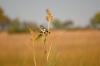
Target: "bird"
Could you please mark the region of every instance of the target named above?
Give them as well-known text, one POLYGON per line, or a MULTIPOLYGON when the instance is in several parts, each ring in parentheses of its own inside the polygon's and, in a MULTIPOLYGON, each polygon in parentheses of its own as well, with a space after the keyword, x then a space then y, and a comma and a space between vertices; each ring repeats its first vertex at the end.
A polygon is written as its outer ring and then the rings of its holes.
POLYGON ((47 28, 46 28, 42 25, 40 25, 40 33, 42 33, 46 35, 50 34, 50 33, 47 28))
POLYGON ((41 37, 45 36, 44 42, 45 40, 46 42, 46 38, 49 33, 50 35, 50 33, 47 28, 46 28, 42 25, 40 25, 39 29, 40 27, 40 31, 36 39, 36 40, 40 38, 41 37))

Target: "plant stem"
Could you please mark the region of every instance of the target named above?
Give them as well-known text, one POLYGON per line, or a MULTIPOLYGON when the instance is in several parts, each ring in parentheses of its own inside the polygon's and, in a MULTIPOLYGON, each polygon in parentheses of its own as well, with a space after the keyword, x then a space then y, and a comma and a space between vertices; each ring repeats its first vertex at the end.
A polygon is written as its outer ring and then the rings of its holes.
POLYGON ((52 46, 52 42, 51 44, 48 51, 47 56, 47 63, 51 52, 52 46))
POLYGON ((33 42, 33 54, 34 58, 33 56, 34 64, 34 66, 38 65, 36 63, 36 59, 35 52, 34 41, 33 42))
POLYGON ((50 22, 48 22, 48 32, 50 28, 50 22))
MULTIPOLYGON (((52 46, 52 42, 51 44, 48 51, 47 56, 47 63, 51 52, 52 46)), ((50 28, 50 22, 48 22, 48 32, 50 28)))
POLYGON ((43 39, 44 37, 43 42, 43 47, 45 51, 44 50, 45 54, 47 50, 46 49, 46 37, 44 33, 43 35, 43 39))
POLYGON ((33 47, 32 45, 33 49, 33 56, 34 66, 36 66, 36 61, 35 50, 34 43, 35 45, 33 37, 33 33, 32 29, 28 27, 29 30, 31 35, 32 35, 32 39, 33 47))

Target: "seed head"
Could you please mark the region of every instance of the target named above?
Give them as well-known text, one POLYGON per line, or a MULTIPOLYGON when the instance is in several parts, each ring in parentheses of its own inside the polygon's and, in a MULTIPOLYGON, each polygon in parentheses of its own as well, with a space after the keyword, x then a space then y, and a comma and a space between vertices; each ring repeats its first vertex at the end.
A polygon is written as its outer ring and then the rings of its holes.
POLYGON ((51 9, 48 9, 46 10, 47 14, 46 19, 48 22, 52 22, 53 20, 53 15, 51 11, 49 10, 51 9))

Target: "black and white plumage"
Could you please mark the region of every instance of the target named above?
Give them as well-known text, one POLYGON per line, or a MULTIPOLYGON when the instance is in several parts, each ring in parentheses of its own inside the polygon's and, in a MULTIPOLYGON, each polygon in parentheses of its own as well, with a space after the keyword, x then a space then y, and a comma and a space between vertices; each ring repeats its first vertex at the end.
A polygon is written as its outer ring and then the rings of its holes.
POLYGON ((40 25, 40 29, 41 33, 42 33, 46 35, 50 33, 47 28, 46 28, 42 25, 40 25))
POLYGON ((50 33, 47 28, 46 28, 42 25, 40 25, 40 32, 36 39, 36 40, 40 38, 41 37, 45 36, 44 42, 46 39, 46 37, 49 33, 50 35, 50 33))

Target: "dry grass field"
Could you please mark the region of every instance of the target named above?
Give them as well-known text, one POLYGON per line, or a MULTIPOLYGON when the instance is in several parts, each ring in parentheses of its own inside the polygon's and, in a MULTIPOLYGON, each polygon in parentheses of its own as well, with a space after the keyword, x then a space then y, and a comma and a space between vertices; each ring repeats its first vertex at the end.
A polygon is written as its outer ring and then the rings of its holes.
MULTIPOLYGON (((51 54, 50 54, 48 66, 100 66, 100 31, 94 30, 87 30, 79 31, 81 30, 75 31, 65 31, 61 30, 63 31, 52 31, 48 38, 46 43, 48 49, 48 46, 52 43, 53 45, 51 54)), ((27 34, 14 34, 0 33, 0 66, 34 66, 33 59, 33 51, 32 44, 33 46, 31 39, 31 35, 27 34)), ((43 43, 41 40, 36 41, 38 42, 34 42, 35 44, 35 48, 36 56, 37 66, 45 66, 45 58, 43 46, 42 47, 43 43)))

